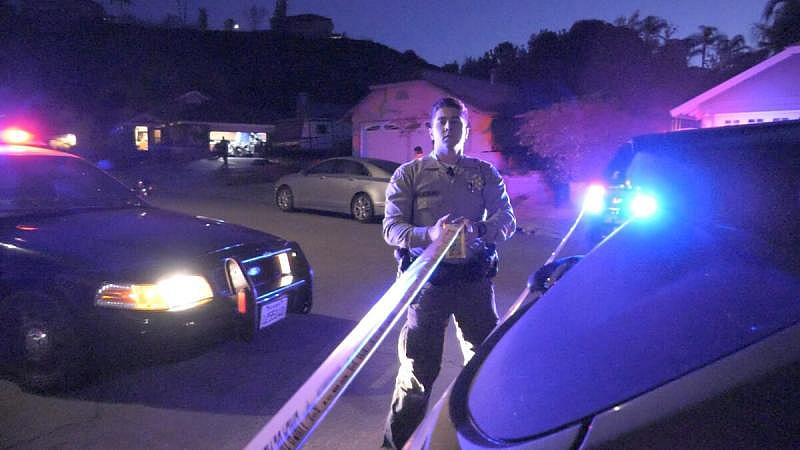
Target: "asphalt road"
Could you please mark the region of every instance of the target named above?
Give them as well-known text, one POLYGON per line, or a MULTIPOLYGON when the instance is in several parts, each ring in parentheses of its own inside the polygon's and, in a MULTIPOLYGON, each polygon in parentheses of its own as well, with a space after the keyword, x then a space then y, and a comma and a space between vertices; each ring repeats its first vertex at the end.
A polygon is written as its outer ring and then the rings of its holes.
MULTIPOLYGON (((360 224, 343 216, 305 212, 286 214, 277 210, 271 203, 269 183, 248 184, 239 176, 201 177, 196 174, 152 195, 152 204, 192 214, 217 217, 299 241, 315 270, 314 311, 308 316, 292 316, 263 331, 251 344, 233 339, 203 346, 190 352, 105 370, 101 378, 78 390, 58 395, 42 396, 22 392, 12 381, 0 379, 0 448, 74 448, 237 449, 243 447, 293 393, 393 282, 395 267, 389 248, 382 242, 379 224, 360 224)), ((397 365, 396 352, 397 327, 388 337, 310 439, 305 449, 372 449, 379 446, 397 365)), ((522 290, 528 274, 544 261, 557 243, 553 238, 520 234, 500 246, 501 269, 496 281, 498 312, 504 312, 522 290)), ((448 385, 462 364, 452 325, 448 334, 442 373, 434 390, 434 398, 448 385)))

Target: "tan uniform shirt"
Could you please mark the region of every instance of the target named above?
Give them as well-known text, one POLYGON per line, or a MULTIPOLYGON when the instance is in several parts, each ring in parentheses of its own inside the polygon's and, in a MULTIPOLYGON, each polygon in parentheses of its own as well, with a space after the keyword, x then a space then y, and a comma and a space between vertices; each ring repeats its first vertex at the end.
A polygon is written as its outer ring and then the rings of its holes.
POLYGON ((412 255, 417 256, 431 243, 427 231, 428 227, 434 225, 439 218, 449 213, 452 219, 463 217, 474 222, 485 221, 486 231, 482 239, 486 242, 504 241, 512 236, 516 228, 515 218, 502 178, 492 165, 479 159, 464 156, 450 169, 430 154, 420 159, 403 164, 396 170, 387 189, 383 233, 385 241, 390 245, 409 249, 412 255))

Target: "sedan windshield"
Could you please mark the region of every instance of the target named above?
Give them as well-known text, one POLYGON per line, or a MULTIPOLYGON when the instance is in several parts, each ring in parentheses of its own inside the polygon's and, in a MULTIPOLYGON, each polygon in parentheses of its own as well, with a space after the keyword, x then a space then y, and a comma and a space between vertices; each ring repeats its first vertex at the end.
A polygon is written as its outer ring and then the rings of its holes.
POLYGON ((111 177, 86 162, 76 158, 32 155, 1 155, 0 160, 0 200, 0 215, 11 215, 90 208, 115 208, 136 205, 142 203, 131 191, 111 177))

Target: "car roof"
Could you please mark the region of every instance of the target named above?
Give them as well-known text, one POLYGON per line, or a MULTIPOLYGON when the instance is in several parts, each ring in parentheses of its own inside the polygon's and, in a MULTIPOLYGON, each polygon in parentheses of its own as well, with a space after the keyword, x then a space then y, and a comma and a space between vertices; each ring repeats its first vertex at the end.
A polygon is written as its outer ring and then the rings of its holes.
POLYGON ((0 155, 23 156, 43 156, 66 157, 81 159, 79 156, 69 153, 63 152, 49 148, 30 145, 10 144, 0 144, 0 155))

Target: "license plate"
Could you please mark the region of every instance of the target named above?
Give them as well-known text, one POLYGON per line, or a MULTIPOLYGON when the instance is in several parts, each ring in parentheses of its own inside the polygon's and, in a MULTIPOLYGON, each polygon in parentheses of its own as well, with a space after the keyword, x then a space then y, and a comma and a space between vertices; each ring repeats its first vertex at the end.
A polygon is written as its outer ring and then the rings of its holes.
POLYGON ((259 329, 262 329, 286 317, 288 302, 288 297, 284 296, 276 300, 273 300, 261 306, 260 311, 259 329))

